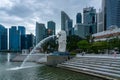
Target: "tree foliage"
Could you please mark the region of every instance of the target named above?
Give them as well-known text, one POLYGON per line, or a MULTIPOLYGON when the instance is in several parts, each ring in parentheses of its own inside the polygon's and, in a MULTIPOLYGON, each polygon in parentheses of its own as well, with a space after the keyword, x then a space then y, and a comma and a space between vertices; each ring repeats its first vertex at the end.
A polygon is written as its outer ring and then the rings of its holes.
POLYGON ((81 49, 83 51, 87 51, 90 47, 90 43, 86 40, 82 40, 80 41, 79 41, 77 45, 78 45, 79 49, 81 49))
POLYGON ((80 37, 75 35, 70 35, 72 36, 68 36, 67 39, 67 50, 70 51, 77 49, 78 49, 77 43, 81 40, 83 39, 81 38, 80 37))
POLYGON ((105 41, 100 41, 98 42, 94 42, 91 46, 91 50, 92 48, 93 52, 98 53, 98 51, 103 51, 103 50, 108 48, 108 43, 105 41))
POLYGON ((112 49, 116 47, 119 48, 120 51, 120 39, 119 38, 115 38, 113 39, 112 39, 108 41, 109 47, 109 49, 112 49))

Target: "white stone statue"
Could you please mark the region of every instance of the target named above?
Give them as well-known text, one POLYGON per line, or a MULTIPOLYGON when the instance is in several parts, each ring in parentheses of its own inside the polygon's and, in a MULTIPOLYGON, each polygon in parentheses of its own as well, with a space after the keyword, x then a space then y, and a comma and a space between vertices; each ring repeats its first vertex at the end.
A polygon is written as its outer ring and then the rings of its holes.
POLYGON ((66 52, 66 32, 62 30, 62 32, 61 30, 58 34, 58 41, 59 47, 58 48, 58 52, 66 52))

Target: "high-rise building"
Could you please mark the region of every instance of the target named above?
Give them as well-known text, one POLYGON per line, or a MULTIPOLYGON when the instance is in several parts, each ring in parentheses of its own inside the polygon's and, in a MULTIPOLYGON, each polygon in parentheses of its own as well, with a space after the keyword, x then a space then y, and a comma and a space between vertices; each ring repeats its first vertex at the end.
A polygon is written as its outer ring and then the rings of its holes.
POLYGON ((81 23, 82 23, 82 17, 81 13, 77 13, 76 18, 76 24, 81 23))
POLYGON ((65 29, 67 36, 72 35, 73 35, 73 20, 69 19, 71 20, 66 20, 65 27, 65 29))
POLYGON ((101 32, 104 31, 104 24, 103 19, 103 15, 102 11, 99 11, 97 14, 97 32, 101 32))
POLYGON ((20 33, 20 35, 25 35, 26 34, 26 30, 24 26, 18 26, 18 30, 20 33))
POLYGON ((8 38, 7 34, 7 30, 4 26, 0 24, 0 50, 7 50, 7 42, 8 44, 7 40, 7 36, 8 38))
POLYGON ((40 42, 40 41, 46 37, 46 29, 45 24, 36 22, 36 44, 40 42))
POLYGON ((61 11, 61 30, 67 31, 66 32, 67 36, 74 34, 73 33, 73 22, 69 17, 64 11, 61 11))
POLYGON ((71 19, 69 17, 64 11, 61 11, 61 30, 65 30, 66 31, 65 29, 66 21, 71 19))
POLYGON ((26 49, 26 30, 24 26, 18 26, 18 30, 20 34, 20 39, 21 45, 20 43, 21 47, 21 51, 23 49, 26 49))
POLYGON ((120 0, 102 0, 102 10, 103 14, 104 28, 105 30, 111 26, 111 25, 115 25, 119 27, 120 27, 120 0))
POLYGON ((77 35, 82 38, 87 38, 85 37, 90 35, 89 32, 89 25, 82 24, 80 23, 79 25, 79 23, 75 25, 74 28, 74 34, 77 35))
POLYGON ((96 9, 95 9, 92 7, 86 7, 88 8, 84 8, 83 11, 83 22, 85 25, 89 25, 90 30, 90 34, 96 33, 97 32, 97 28, 96 17, 96 9))
POLYGON ((19 31, 18 31, 16 26, 12 26, 9 30, 9 50, 13 51, 17 51, 21 50, 21 46, 20 35, 19 31))
POLYGON ((34 35, 32 34, 27 34, 26 37, 26 49, 31 49, 29 48, 33 47, 33 41, 34 35))
POLYGON ((48 21, 47 24, 47 36, 54 35, 55 35, 55 31, 56 27, 55 29, 56 25, 55 22, 51 21, 48 21))

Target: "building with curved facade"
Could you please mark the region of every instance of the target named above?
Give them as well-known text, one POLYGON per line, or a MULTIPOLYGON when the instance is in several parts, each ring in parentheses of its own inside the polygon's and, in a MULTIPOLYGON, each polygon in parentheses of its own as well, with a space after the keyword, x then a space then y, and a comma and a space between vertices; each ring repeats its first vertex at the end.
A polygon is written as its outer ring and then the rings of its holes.
POLYGON ((61 11, 61 30, 65 30, 66 21, 71 19, 69 17, 64 11, 61 11))
POLYGON ((74 34, 73 33, 73 20, 69 18, 69 16, 63 11, 61 11, 61 30, 67 31, 66 32, 67 36, 74 34))

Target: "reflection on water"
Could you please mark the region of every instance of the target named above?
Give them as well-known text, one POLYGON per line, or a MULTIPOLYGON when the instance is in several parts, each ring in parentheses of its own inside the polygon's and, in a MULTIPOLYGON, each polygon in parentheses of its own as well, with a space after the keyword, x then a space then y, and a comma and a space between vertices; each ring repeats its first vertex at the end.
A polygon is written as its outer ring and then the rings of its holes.
MULTIPOLYGON (((44 66, 44 67, 39 68, 39 73, 36 75, 40 76, 46 80, 102 80, 104 79, 95 78, 97 77, 92 77, 88 75, 82 74, 75 72, 74 72, 67 70, 53 67, 44 66)), ((39 80, 41 80, 40 78, 39 80)))
MULTIPOLYGON (((104 80, 102 79, 98 79, 100 78, 93 77, 86 75, 75 72, 73 72, 71 71, 58 68, 50 67, 39 64, 39 65, 41 66, 29 68, 19 69, 21 70, 8 71, 5 69, 14 67, 19 66, 20 66, 21 63, 19 62, 13 62, 7 63, 7 60, 3 58, 5 58, 5 55, 3 55, 1 56, 0 54, 0 80, 104 80)), ((38 65, 38 64, 32 63, 27 63, 27 65, 33 65, 31 66, 37 65, 38 65)))

